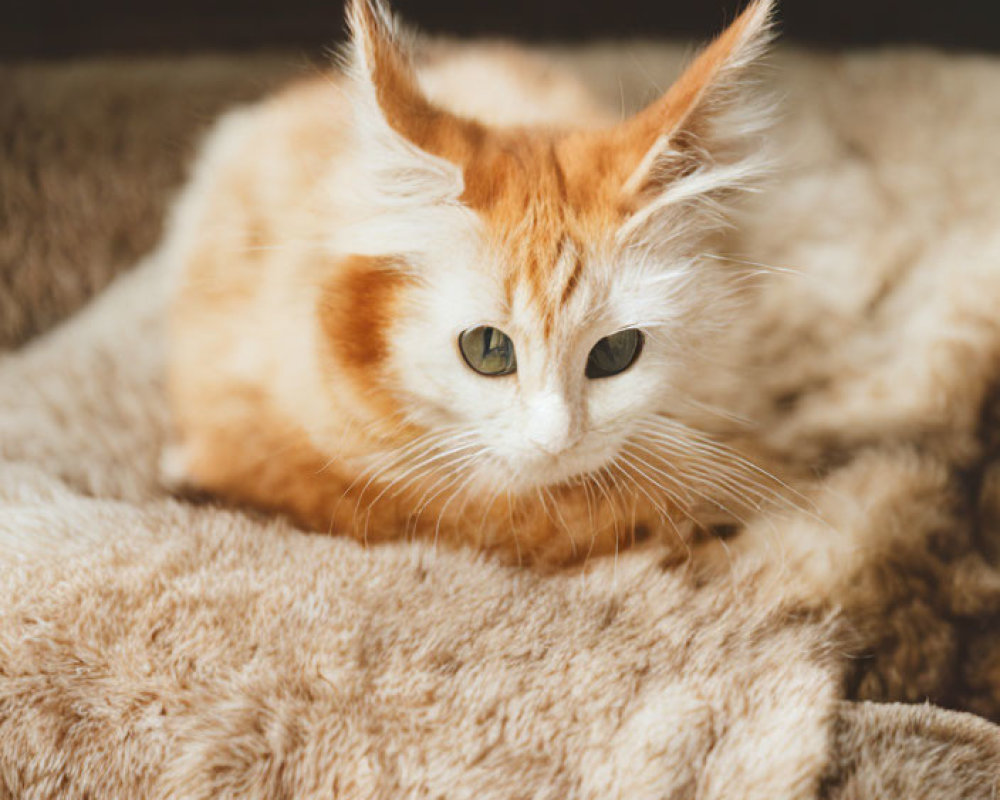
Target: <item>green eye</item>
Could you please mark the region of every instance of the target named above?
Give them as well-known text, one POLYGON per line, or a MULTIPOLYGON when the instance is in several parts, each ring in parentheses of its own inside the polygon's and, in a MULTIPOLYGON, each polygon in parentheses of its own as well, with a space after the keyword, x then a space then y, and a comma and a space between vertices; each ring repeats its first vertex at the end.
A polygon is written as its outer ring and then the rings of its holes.
POLYGON ((516 360, 513 342, 507 335, 495 328, 487 326, 478 326, 464 331, 459 337, 459 347, 466 362, 475 372, 489 376, 497 376, 510 374, 516 371, 516 360))
POLYGON ((585 371, 586 376, 592 379, 609 377, 622 372, 632 365, 638 357, 642 349, 644 338, 641 332, 636 329, 626 329, 601 339, 590 351, 585 371))

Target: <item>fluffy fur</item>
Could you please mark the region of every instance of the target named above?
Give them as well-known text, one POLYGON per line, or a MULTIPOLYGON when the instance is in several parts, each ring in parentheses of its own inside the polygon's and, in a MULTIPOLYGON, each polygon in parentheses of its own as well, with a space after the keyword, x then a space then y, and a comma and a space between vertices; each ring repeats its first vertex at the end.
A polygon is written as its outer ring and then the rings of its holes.
MULTIPOLYGON (((760 304, 745 309, 753 347, 735 348, 713 391, 717 404, 741 410, 788 460, 821 466, 812 513, 769 515, 733 541, 718 577, 656 549, 589 561, 589 575, 547 579, 420 543, 360 548, 342 537, 308 536, 281 522, 171 500, 157 478, 157 460, 169 426, 163 387, 164 264, 160 255, 61 328, 0 359, 0 641, 0 797, 327 796, 356 782, 358 797, 437 791, 448 796, 690 796, 995 798, 1000 732, 982 719, 933 707, 835 702, 837 696, 937 701, 1000 719, 997 441, 995 325, 999 160, 984 143, 1000 123, 1000 66, 994 60, 915 53, 838 56, 783 53, 769 79, 787 99, 788 113, 775 135, 793 165, 729 257, 786 266, 760 304), (846 642, 809 609, 841 606, 846 642)), ((206 79, 234 100, 260 88, 249 60, 175 62, 176 82, 151 62, 0 68, 0 75, 22 87, 23 107, 57 107, 26 155, 0 165, 0 174, 46 168, 53 182, 111 183, 117 196, 143 195, 150 163, 175 173, 180 156, 152 135, 135 142, 137 157, 81 176, 89 148, 81 120, 102 131, 133 117, 183 119, 190 87, 206 79), (109 93, 129 102, 94 104, 109 93)), ((614 107, 640 102, 650 80, 678 73, 679 49, 631 44, 557 53, 614 107)), ((26 282, 0 282, 0 301, 34 319, 79 301, 78 287, 109 267, 84 259, 79 285, 60 280, 35 259, 26 282)), ((28 204, 15 206, 0 233, 0 253, 38 222, 28 204)), ((70 220, 43 229, 53 248, 79 239, 70 220)), ((89 233, 103 242, 112 223, 102 219, 89 233)))
POLYGON ((414 534, 481 547, 515 561, 554 564, 614 550, 650 535, 686 547, 694 514, 707 505, 723 510, 774 494, 765 472, 685 423, 689 364, 704 359, 734 291, 745 286, 745 269, 704 255, 724 203, 759 171, 755 96, 741 84, 767 40, 770 3, 757 0, 699 56, 661 99, 619 124, 572 81, 512 53, 448 56, 414 65, 403 35, 382 6, 362 0, 351 4, 346 75, 301 85, 261 105, 230 115, 216 131, 178 212, 169 247, 180 274, 171 325, 170 387, 179 439, 167 462, 181 483, 233 500, 288 513, 305 527, 374 541, 414 534), (517 375, 488 379, 469 370, 456 348, 459 332, 483 323, 502 329, 515 340, 517 375), (642 329, 646 341, 636 365, 612 378, 588 381, 583 372, 589 350, 603 337, 628 327, 642 329), (507 102, 495 105, 492 85, 503 87, 507 102))

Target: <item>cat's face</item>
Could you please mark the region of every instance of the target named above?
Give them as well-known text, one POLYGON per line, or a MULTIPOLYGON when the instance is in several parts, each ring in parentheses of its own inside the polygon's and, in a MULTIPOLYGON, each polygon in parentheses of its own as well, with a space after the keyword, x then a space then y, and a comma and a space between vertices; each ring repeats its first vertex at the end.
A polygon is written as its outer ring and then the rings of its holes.
POLYGON ((662 101, 618 128, 594 133, 493 129, 447 114, 423 99, 377 12, 360 2, 355 25, 360 34, 359 153, 335 177, 345 218, 331 245, 348 263, 326 289, 320 322, 350 376, 383 415, 392 416, 408 433, 397 446, 466 476, 467 485, 485 490, 492 483, 527 492, 605 469, 631 447, 630 464, 660 470, 652 453, 644 461, 641 453, 683 399, 683 375, 717 326, 731 277, 717 262, 700 258, 706 233, 715 229, 711 206, 749 169, 743 160, 699 161, 712 137, 711 84, 744 47, 752 47, 768 10, 759 2, 717 42, 662 101), (698 147, 684 145, 695 129, 698 147))
POLYGON ((490 209, 455 208, 442 215, 440 236, 426 236, 431 221, 405 251, 412 279, 401 284, 386 330, 387 370, 409 418, 425 431, 449 431, 445 444, 460 447, 484 478, 524 490, 596 471, 614 459, 629 438, 639 435, 648 421, 678 401, 672 386, 692 350, 692 330, 700 326, 691 314, 711 279, 705 273, 695 282, 696 266, 679 253, 651 252, 614 241, 622 220, 610 212, 587 218, 561 195, 551 174, 560 168, 549 157, 535 161, 532 171, 499 187, 500 202, 490 209))

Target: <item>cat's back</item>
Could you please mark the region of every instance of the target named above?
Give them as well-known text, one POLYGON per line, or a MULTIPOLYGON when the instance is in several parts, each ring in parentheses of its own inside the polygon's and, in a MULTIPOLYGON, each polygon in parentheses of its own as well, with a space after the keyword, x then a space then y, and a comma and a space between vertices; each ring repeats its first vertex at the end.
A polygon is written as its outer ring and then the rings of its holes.
POLYGON ((587 127, 613 124, 616 120, 575 75, 557 66, 544 56, 511 44, 496 42, 490 43, 441 44, 430 48, 425 63, 417 70, 421 88, 429 98, 451 111, 492 125, 511 126, 525 125, 587 127))
POLYGON ((320 189, 321 179, 344 146, 350 110, 337 82, 318 77, 297 83, 255 105, 237 108, 223 116, 205 141, 188 184, 176 204, 164 251, 174 282, 170 311, 170 383, 175 395, 200 403, 212 399, 206 391, 233 381, 249 384, 268 379, 268 349, 260 344, 250 351, 248 335, 269 312, 266 303, 278 266, 290 256, 308 233, 307 221, 320 189))

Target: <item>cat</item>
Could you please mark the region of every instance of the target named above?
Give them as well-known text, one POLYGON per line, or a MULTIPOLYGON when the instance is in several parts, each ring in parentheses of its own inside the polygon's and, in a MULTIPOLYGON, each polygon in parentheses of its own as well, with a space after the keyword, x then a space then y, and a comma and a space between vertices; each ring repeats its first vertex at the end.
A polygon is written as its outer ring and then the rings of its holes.
POLYGON ((729 323, 746 278, 731 264, 710 257, 712 240, 725 228, 728 202, 752 185, 763 166, 758 144, 768 114, 747 79, 771 37, 772 0, 755 0, 693 61, 667 93, 625 121, 590 98, 584 86, 513 48, 460 48, 427 56, 378 0, 351 0, 343 70, 298 84, 220 120, 174 213, 167 252, 177 272, 169 319, 168 386, 176 439, 164 458, 171 480, 238 504, 285 513, 303 528, 347 534, 367 543, 416 536, 477 548, 518 563, 560 565, 653 538, 687 548, 701 508, 763 498, 759 468, 688 421, 680 384, 705 362, 715 334, 729 323))

